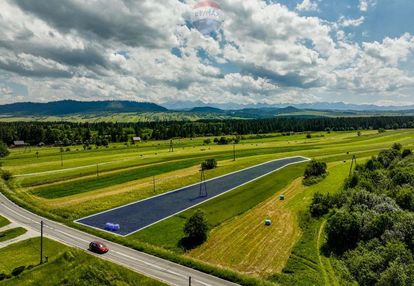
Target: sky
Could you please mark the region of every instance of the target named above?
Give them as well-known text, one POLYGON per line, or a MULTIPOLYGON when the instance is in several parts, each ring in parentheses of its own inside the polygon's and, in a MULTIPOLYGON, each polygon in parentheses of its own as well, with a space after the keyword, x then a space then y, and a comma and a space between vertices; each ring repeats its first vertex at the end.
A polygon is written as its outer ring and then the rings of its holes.
POLYGON ((215 0, 220 8, 220 25, 213 33, 205 34, 193 24, 198 0, 95 0, 91 1, 75 0, 52 1, 48 0, 1 0, 0 5, 0 104, 27 101, 43 102, 65 99, 87 100, 127 100, 153 102, 161 104, 186 103, 190 102, 228 106, 240 105, 244 106, 322 102, 342 102, 358 104, 399 105, 414 105, 414 0, 215 0))

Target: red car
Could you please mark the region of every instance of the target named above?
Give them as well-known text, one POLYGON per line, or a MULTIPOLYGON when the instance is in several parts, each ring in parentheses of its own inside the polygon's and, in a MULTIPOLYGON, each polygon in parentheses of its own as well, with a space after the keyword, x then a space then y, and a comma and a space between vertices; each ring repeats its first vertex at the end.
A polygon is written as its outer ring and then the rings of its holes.
POLYGON ((102 243, 97 241, 92 241, 89 246, 89 250, 96 253, 101 254, 107 253, 109 250, 109 248, 102 243))

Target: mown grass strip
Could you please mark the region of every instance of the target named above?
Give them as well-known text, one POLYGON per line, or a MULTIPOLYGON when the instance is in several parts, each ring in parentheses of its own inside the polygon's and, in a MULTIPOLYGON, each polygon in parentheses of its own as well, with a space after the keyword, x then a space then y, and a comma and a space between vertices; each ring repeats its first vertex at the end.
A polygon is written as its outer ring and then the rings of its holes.
POLYGON ((65 183, 37 188, 31 191, 31 193, 37 196, 48 199, 60 198, 72 195, 88 192, 94 190, 128 182, 131 181, 162 174, 168 172, 193 166, 200 160, 192 160, 168 163, 149 167, 135 169, 121 174, 116 173, 114 174, 91 178, 78 181, 65 183))
POLYGON ((289 166, 279 171, 227 193, 217 198, 207 202, 195 208, 184 212, 141 231, 128 237, 132 240, 151 241, 152 244, 159 246, 178 252, 183 252, 179 245, 179 241, 184 235, 182 230, 185 222, 197 209, 203 210, 211 227, 214 227, 231 218, 241 214, 247 211, 285 187, 292 181, 302 175, 305 167, 306 163, 289 166))
MULTIPOLYGON (((120 173, 116 173, 90 178, 70 182, 35 188, 30 192, 39 197, 49 199, 60 198, 87 192, 107 187, 153 176, 159 175, 164 173, 186 168, 199 164, 204 159, 213 157, 219 160, 230 159, 233 156, 228 151, 217 156, 209 155, 187 160, 170 162, 153 166, 144 167, 126 171, 120 173)), ((287 147, 283 148, 272 148, 266 152, 259 150, 243 150, 238 153, 238 157, 243 157, 254 156, 269 153, 293 152, 297 149, 303 149, 304 147, 287 147)))
POLYGON ((48 258, 48 262, 38 266, 39 254, 40 238, 32 238, 3 248, 0 258, 0 273, 10 274, 14 268, 23 266, 26 268, 23 273, 16 277, 0 281, 0 285, 14 285, 19 286, 40 285, 44 286, 67 285, 120 285, 143 286, 161 286, 165 284, 139 274, 110 262, 105 261, 90 255, 82 251, 73 249, 48 239, 44 239, 44 252, 48 258))
POLYGON ((4 217, 2 216, 0 216, 0 228, 5 226, 11 223, 10 222, 10 221, 4 217))
POLYGON ((2 242, 7 241, 22 235, 26 233, 27 231, 26 229, 19 227, 18 228, 14 228, 6 230, 7 231, 0 232, 0 242, 2 242))

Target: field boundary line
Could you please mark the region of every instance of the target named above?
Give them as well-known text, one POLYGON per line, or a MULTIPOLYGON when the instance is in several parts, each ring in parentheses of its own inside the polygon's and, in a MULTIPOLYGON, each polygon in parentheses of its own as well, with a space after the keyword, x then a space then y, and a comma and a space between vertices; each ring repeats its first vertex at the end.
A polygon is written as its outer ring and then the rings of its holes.
POLYGON ((257 167, 274 162, 296 158, 302 158, 302 161, 294 162, 286 164, 285 165, 255 178, 210 198, 185 209, 163 218, 157 221, 139 229, 124 235, 119 234, 112 232, 86 224, 79 221, 90 218, 119 209, 142 202, 152 199, 170 194, 176 192, 180 191, 185 188, 196 186, 200 184, 199 182, 197 183, 182 187, 168 192, 144 199, 133 202, 117 207, 94 214, 75 220, 74 222, 91 228, 113 234, 118 236, 125 237, 136 233, 160 222, 170 218, 176 215, 186 211, 211 200, 221 196, 234 190, 278 171, 288 166, 303 163, 311 160, 312 159, 302 156, 293 156, 291 157, 281 158, 269 161, 226 174, 203 181, 207 182, 221 178, 254 168, 257 167))

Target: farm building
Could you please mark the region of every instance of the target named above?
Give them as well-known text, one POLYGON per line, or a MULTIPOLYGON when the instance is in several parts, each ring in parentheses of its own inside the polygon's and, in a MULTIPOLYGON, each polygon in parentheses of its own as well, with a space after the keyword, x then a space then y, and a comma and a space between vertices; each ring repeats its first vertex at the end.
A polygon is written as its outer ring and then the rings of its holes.
POLYGON ((14 147, 16 148, 20 147, 24 147, 28 146, 28 144, 21 140, 16 140, 18 141, 14 141, 12 146, 10 147, 14 147))
POLYGON ((142 141, 141 138, 142 137, 133 137, 132 139, 133 143, 138 143, 142 141))

